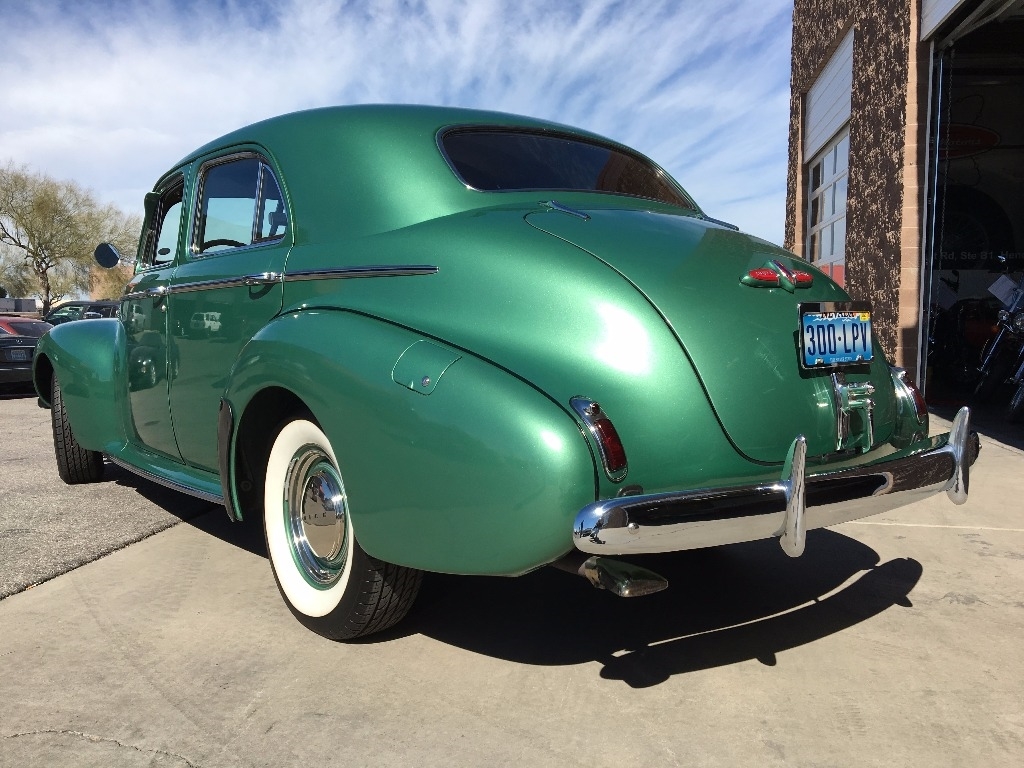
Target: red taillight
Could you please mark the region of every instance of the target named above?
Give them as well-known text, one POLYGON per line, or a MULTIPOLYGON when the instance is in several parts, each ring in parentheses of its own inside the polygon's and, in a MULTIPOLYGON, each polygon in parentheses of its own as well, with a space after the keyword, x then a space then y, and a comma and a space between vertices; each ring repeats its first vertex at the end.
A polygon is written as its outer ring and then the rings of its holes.
POLYGON ((769 268, 757 268, 752 270, 748 273, 751 278, 760 282, 779 284, 779 274, 775 271, 769 268))
POLYGON ((603 468, 608 478, 614 482, 620 482, 625 478, 628 468, 626 453, 621 440, 613 424, 597 402, 585 397, 575 397, 570 400, 570 404, 586 426, 596 443, 603 468))
POLYGON ((908 387, 912 394, 915 406, 916 413, 919 421, 923 420, 927 416, 928 412, 927 404, 923 395, 913 382, 908 378, 903 381, 908 387))
POLYGON ((606 471, 612 475, 616 475, 627 467, 627 461, 624 448, 613 424, 607 417, 601 417, 594 421, 593 426, 594 430, 603 450, 603 457, 606 471))
POLYGON ((903 368, 891 367, 893 374, 898 383, 903 385, 909 393, 913 401, 917 418, 919 422, 923 422, 928 416, 928 409, 927 404, 923 395, 903 368))
POLYGON ((795 271, 793 274, 796 285, 803 287, 804 286, 810 286, 813 282, 813 276, 809 273, 801 271, 795 271))

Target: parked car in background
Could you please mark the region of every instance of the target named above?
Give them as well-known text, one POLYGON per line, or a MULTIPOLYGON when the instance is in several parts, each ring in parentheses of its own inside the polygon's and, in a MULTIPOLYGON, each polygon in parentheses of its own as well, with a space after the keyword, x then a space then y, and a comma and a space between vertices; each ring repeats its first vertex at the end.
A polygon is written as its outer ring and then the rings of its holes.
POLYGON ((0 335, 21 335, 36 338, 40 337, 48 330, 53 327, 50 323, 33 318, 14 315, 0 315, 0 335))
POLYGON ((53 327, 48 323, 35 319, 14 315, 0 315, 0 391, 23 390, 32 390, 32 361, 38 337, 53 327))
POLYGON ((43 318, 53 325, 58 325, 66 322, 84 319, 112 318, 117 315, 120 303, 116 301, 104 300, 100 301, 77 301, 65 302, 54 308, 43 318))
MULTIPOLYGON (((514 115, 431 107, 368 106, 307 111, 256 123, 201 147, 168 171, 146 198, 146 221, 125 303, 136 302, 152 322, 144 332, 114 319, 61 325, 42 338, 34 366, 40 402, 51 408, 58 470, 67 483, 99 481, 105 460, 225 507, 230 518, 263 527, 272 569, 287 606, 304 625, 330 638, 347 639, 385 629, 406 615, 425 571, 513 576, 552 564, 626 597, 667 587, 662 577, 618 558, 775 538, 791 557, 803 553, 807 530, 876 514, 941 491, 963 504, 978 446, 966 407, 955 416, 951 433, 930 437, 924 400, 901 370, 890 366, 872 331, 872 309, 795 255, 709 217, 665 171, 632 149, 585 131, 514 115), (196 322, 209 331, 212 312, 220 325, 215 340, 183 339, 196 322)), ((121 257, 104 243, 96 259, 110 267, 121 257)))
POLYGON ((30 389, 32 382, 32 361, 37 339, 28 336, 12 335, 5 334, 0 336, 0 391, 9 391, 13 389, 30 389))

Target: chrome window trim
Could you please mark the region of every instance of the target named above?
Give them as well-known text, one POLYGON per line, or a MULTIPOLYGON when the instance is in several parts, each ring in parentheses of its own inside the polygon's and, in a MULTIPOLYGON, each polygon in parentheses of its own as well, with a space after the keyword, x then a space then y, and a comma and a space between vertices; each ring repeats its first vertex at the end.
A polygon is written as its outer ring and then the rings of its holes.
POLYGON ((285 196, 284 188, 281 184, 268 159, 256 150, 241 150, 232 153, 207 160, 200 165, 197 171, 197 182, 193 221, 186 251, 189 260, 208 258, 228 253, 237 253, 245 250, 279 244, 290 231, 291 218, 289 214, 289 225, 280 236, 270 239, 255 241, 255 235, 258 225, 256 211, 254 211, 250 236, 254 242, 222 250, 203 252, 198 249, 198 242, 204 191, 208 171, 217 166, 246 159, 256 159, 258 163, 257 189, 255 202, 258 208, 259 197, 262 191, 264 168, 272 175, 283 197, 285 196))
MULTIPOLYGON (((159 233, 153 226, 152 218, 160 218, 160 231, 165 223, 164 216, 163 199, 167 193, 180 186, 182 190, 182 209, 179 214, 182 218, 188 213, 184 204, 187 180, 185 170, 177 170, 170 175, 149 194, 157 194, 157 201, 153 209, 150 225, 143 234, 141 246, 136 255, 136 261, 139 266, 139 272, 168 268, 173 265, 177 257, 176 253, 169 260, 155 263, 155 249, 158 244, 159 233), (148 253, 151 246, 154 250, 152 254, 148 253), (147 260, 148 255, 152 255, 153 260, 147 260)), ((179 229, 179 239, 182 233, 179 229)))

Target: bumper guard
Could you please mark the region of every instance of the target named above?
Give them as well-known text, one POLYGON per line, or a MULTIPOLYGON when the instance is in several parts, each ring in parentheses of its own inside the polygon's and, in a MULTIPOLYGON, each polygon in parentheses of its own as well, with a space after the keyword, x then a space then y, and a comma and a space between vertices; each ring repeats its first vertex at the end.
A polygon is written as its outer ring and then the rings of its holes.
POLYGON ((576 548, 589 554, 610 555, 673 552, 778 537, 784 551, 793 558, 803 554, 806 531, 883 513, 942 491, 957 505, 967 501, 970 468, 981 449, 977 434, 970 431, 970 409, 964 406, 956 415, 949 434, 932 440, 930 447, 918 452, 864 466, 810 475, 806 475, 806 440, 801 434, 793 441, 779 481, 756 485, 702 489, 622 497, 594 502, 581 509, 575 520, 573 538, 576 548))

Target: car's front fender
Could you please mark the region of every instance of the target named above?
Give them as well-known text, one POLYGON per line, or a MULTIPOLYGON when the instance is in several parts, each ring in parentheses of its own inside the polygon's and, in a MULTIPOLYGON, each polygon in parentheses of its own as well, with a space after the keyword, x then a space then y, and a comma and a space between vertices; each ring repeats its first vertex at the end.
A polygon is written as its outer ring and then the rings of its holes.
MULTIPOLYGON (((283 415, 267 409, 261 392, 288 392, 309 409, 332 443, 343 477, 358 541, 369 554, 392 563, 435 571, 517 575, 555 559, 572 548, 570 530, 575 510, 596 498, 595 461, 576 421, 564 408, 521 378, 472 355, 387 322, 350 312, 319 310, 291 313, 272 322, 247 345, 233 369, 227 395, 240 435, 248 419, 279 420, 283 415)), ((231 486, 238 482, 238 463, 233 460, 231 486)))
POLYGON ((44 405, 50 405, 50 388, 53 375, 59 380, 68 417, 76 439, 83 448, 114 454, 126 443, 124 415, 126 334, 120 321, 114 318, 62 323, 48 331, 39 341, 33 363, 33 383, 44 405))

